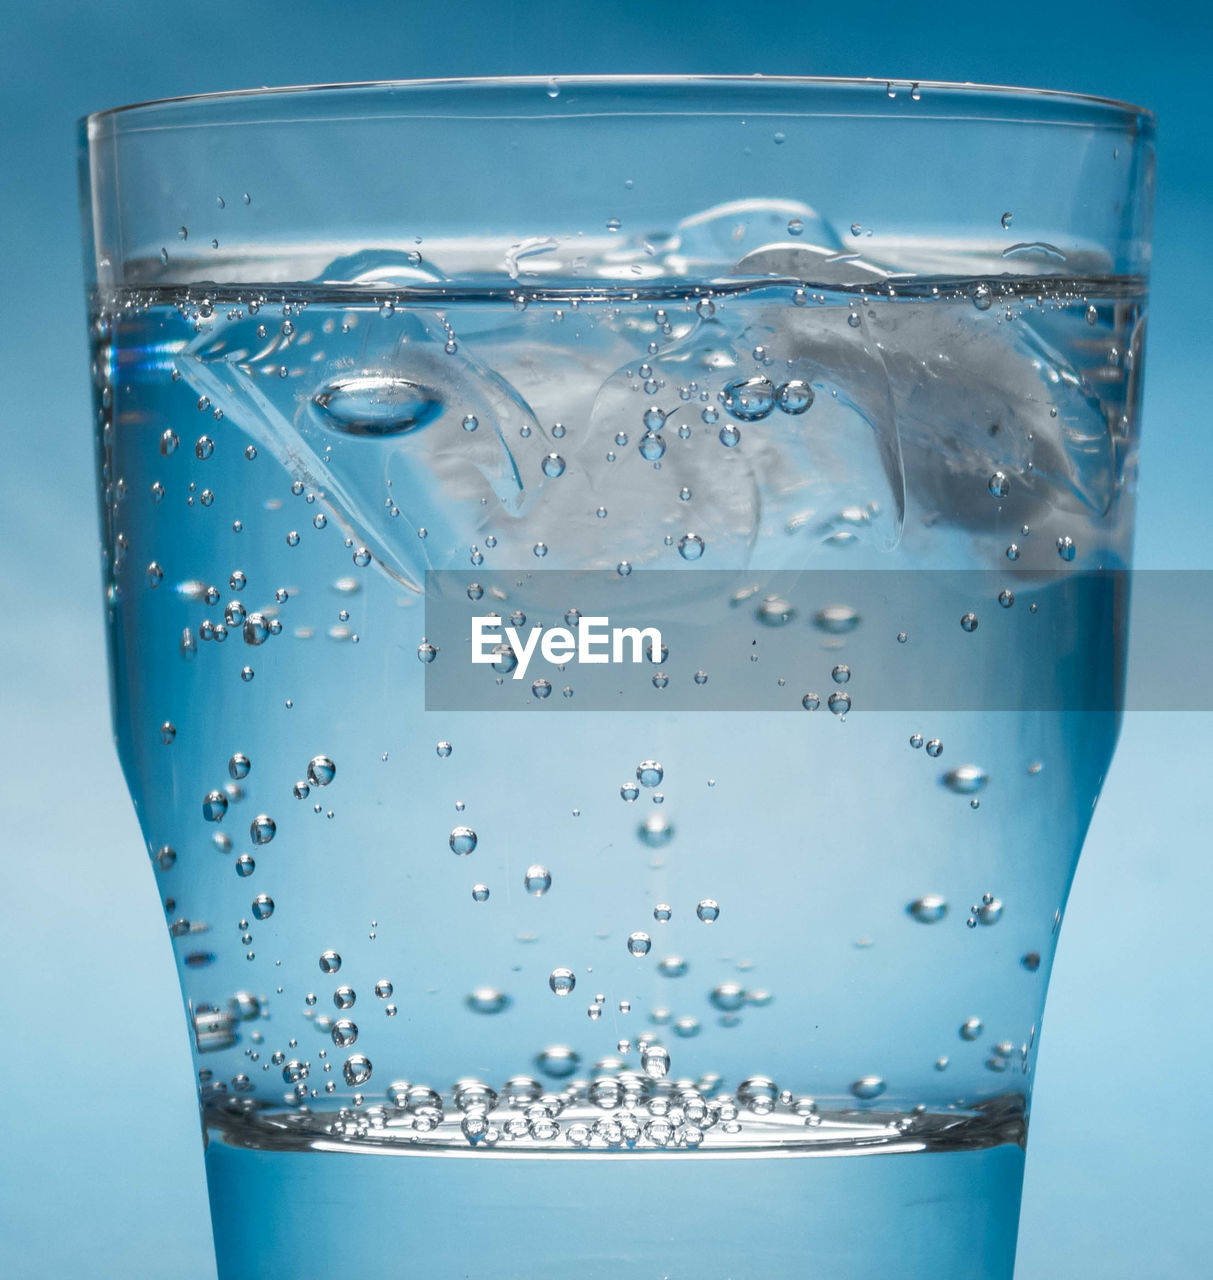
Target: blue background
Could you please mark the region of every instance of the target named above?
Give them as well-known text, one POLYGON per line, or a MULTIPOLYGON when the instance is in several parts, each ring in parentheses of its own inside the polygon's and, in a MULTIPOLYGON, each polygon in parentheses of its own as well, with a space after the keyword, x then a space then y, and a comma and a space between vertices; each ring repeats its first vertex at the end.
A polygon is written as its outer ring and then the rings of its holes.
MULTIPOLYGON (((1138 550, 1142 566, 1213 568, 1213 435, 1209 415, 1213 139, 1207 88, 1213 25, 1204 5, 1022 0, 1001 6, 940 0, 921 8, 885 0, 656 3, 325 2, 114 0, 32 6, 6 24, 0 164, 1 584, 0 812, 5 843, 0 869, 0 1028, 0 1270, 7 1276, 214 1280, 200 1146, 185 1032, 162 915, 109 737, 75 178, 75 119, 87 111, 160 96, 270 84, 471 74, 607 72, 754 72, 964 80, 1063 88, 1129 99, 1159 112, 1159 171, 1138 550)), ((1209 994, 1213 866, 1204 816, 1213 752, 1210 715, 1131 713, 1078 875, 1054 974, 1036 1088, 1017 1274, 1020 1280, 1192 1277, 1210 1241, 1206 1203, 1213 1135, 1202 1077, 1213 1055, 1209 994)), ((971 181, 997 183, 997 158, 971 181)))

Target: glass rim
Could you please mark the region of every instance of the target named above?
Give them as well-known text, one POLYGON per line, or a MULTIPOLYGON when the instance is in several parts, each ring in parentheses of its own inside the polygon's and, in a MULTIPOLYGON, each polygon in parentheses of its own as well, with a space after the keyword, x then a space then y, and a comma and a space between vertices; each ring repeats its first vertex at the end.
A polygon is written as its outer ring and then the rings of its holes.
POLYGON ((336 95, 343 92, 501 89, 520 90, 551 86, 596 88, 661 87, 772 87, 821 93, 882 87, 887 90, 913 90, 944 93, 951 97, 1085 109, 1092 113, 1112 111, 1144 122, 1151 131, 1157 123, 1155 112, 1124 100, 1072 91, 966 82, 855 77, 845 77, 678 73, 674 74, 609 74, 476 76, 379 80, 274 86, 171 96, 121 105, 88 114, 80 119, 81 126, 88 128, 123 117, 166 107, 186 107, 266 100, 295 95, 336 95))

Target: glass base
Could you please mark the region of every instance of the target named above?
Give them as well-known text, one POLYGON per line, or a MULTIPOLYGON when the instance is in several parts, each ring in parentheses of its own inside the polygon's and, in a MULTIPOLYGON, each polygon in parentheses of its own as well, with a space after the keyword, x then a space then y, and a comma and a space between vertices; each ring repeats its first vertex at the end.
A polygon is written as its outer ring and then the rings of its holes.
POLYGON ((503 1152, 270 1150, 238 1145, 238 1134, 210 1129, 206 1163, 220 1280, 302 1280, 340 1274, 379 1278, 488 1280, 925 1280, 1012 1280, 1024 1160, 1023 1146, 1013 1143, 949 1151, 882 1151, 856 1147, 819 1154, 578 1152, 539 1156, 503 1152))

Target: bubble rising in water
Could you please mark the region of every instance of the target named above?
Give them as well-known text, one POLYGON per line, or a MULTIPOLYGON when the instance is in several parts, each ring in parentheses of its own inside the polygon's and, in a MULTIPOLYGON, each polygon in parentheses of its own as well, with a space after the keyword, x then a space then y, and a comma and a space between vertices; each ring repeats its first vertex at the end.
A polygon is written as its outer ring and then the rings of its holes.
POLYGON ((779 385, 776 395, 776 406, 785 414, 796 416, 804 413, 812 406, 815 397, 812 387, 804 380, 794 379, 779 385))
POLYGON ((936 923, 944 919, 948 912, 948 904, 942 896, 932 894, 923 896, 910 903, 905 910, 915 920, 921 923, 930 924, 936 923))
POLYGON ((850 697, 846 693, 836 692, 830 695, 827 704, 831 712, 838 716, 842 716, 849 712, 852 705, 850 697))
POLYGON ((1058 554, 1061 559, 1066 562, 1072 562, 1076 554, 1076 546, 1073 539, 1068 536, 1062 536, 1057 539, 1056 545, 1058 554))
POLYGON ((569 968, 559 967, 552 970, 548 980, 549 986, 553 993, 560 997, 566 997, 574 990, 576 982, 574 973, 569 968))
POLYGON ((972 795, 984 789, 989 781, 989 775, 977 764, 964 764, 956 767, 942 776, 941 784, 955 793, 965 795, 972 795))
POLYGON ((550 453, 543 459, 542 468, 544 475, 550 478, 556 478, 564 474, 566 467, 565 460, 558 454, 550 453))
POLYGON ((535 1063, 542 1073, 555 1079, 564 1079, 574 1074, 580 1064, 581 1058, 571 1047, 564 1045, 552 1045, 547 1047, 536 1056, 535 1063))
POLYGON ((979 1039, 984 1029, 981 1019, 973 1017, 966 1020, 961 1026, 959 1030, 959 1034, 962 1039, 972 1042, 979 1039))
POLYGON ((636 778, 645 788, 654 788, 662 782, 664 775, 663 766, 655 760, 646 760, 638 764, 636 770, 636 778))
POLYGON ((984 926, 992 926, 1001 920, 1004 908, 1001 900, 988 895, 976 912, 978 923, 984 926))
POLYGON ((704 898, 697 904, 696 913, 700 921, 707 923, 713 923, 718 919, 720 912, 719 904, 714 899, 704 898))
POLYGON ((229 776, 234 780, 243 780, 251 770, 251 763, 248 757, 240 752, 231 756, 228 763, 229 776))
POLYGON ((638 831, 638 836, 644 844, 651 848, 659 848, 669 843, 673 839, 674 831, 672 825, 662 814, 655 812, 649 814, 644 820, 638 831))
POLYGON ((472 895, 473 900, 478 903, 482 903, 488 901, 490 896, 490 891, 488 886, 479 883, 473 886, 472 895))
POLYGON ((223 792, 216 790, 208 793, 203 802, 202 808, 204 819, 210 822, 217 822, 221 820, 228 810, 228 798, 223 792))
POLYGON ((336 771, 334 762, 327 756, 319 755, 312 758, 307 767, 307 779, 311 785, 322 787, 332 782, 336 771))
POLYGON ((725 982, 717 985, 709 995, 709 1001, 713 1007, 722 1012, 731 1013, 741 1009, 744 1005, 746 1000, 746 994, 743 987, 737 982, 725 982))
POLYGON ((992 497, 999 499, 1007 497, 1010 491, 1010 485, 1007 475, 1001 471, 995 471, 989 478, 987 486, 989 492, 992 497))
POLYGON ((679 553, 684 560, 691 561, 698 560, 704 554, 705 546, 703 539, 692 533, 683 536, 678 543, 679 553))
POLYGON ((257 920, 265 920, 272 916, 275 908, 274 900, 266 894, 259 894, 253 901, 251 905, 252 913, 257 920))
POLYGON ((420 383, 379 374, 363 374, 333 380, 312 396, 312 402, 321 412, 324 425, 345 435, 378 437, 399 435, 425 427, 443 412, 444 406, 439 392, 420 383))
POLYGON ((648 934, 641 931, 635 931, 628 936, 627 945, 630 954, 638 958, 646 956, 651 949, 651 940, 648 934))
POLYGON ((853 631, 860 625, 861 617, 855 609, 845 604, 837 604, 824 607, 814 615, 813 624, 817 629, 831 635, 844 635, 853 631))
POLYGON ((449 846, 454 853, 460 856, 465 856, 474 851, 477 846, 478 840, 477 834, 472 828, 464 826, 457 826, 451 832, 449 838, 449 846))
POLYGON ((548 868, 540 864, 535 864, 527 868, 524 877, 524 886, 527 892, 533 896, 538 897, 544 896, 550 888, 552 883, 552 877, 548 868))
POLYGON ((505 1010, 511 1002, 510 997, 496 988, 489 986, 483 986, 474 989, 465 999, 465 1006, 474 1013, 491 1015, 499 1013, 505 1010))
POLYGON ((926 750, 928 755, 933 758, 937 758, 942 754, 943 748, 942 742, 938 739, 931 739, 926 744, 926 750))
POLYGON ((658 1044, 648 1044, 641 1050, 641 1063, 644 1074, 651 1079, 658 1080, 667 1077, 670 1065, 670 1055, 664 1047, 658 1044))
POLYGON ((886 1090, 887 1086, 885 1081, 880 1076, 870 1075, 855 1081, 850 1087, 853 1095, 862 1100, 870 1100, 881 1096, 886 1090))
POLYGON ((371 1079, 372 1071, 372 1063, 365 1055, 357 1054, 348 1058, 343 1066, 343 1077, 347 1085, 353 1087, 362 1085, 371 1079))
POLYGON ((662 436, 651 431, 642 436, 638 448, 641 455, 645 460, 655 462, 660 460, 666 454, 666 445, 662 436))
POLYGON ((255 817, 250 825, 250 837, 254 845, 266 845, 272 841, 276 833, 276 824, 270 816, 265 814, 260 814, 255 817))
POLYGON ((334 974, 340 971, 342 960, 340 954, 333 950, 327 950, 321 954, 319 961, 319 966, 322 972, 329 974, 334 974))
POLYGON ((351 1047, 358 1039, 358 1026, 349 1019, 339 1019, 332 1027, 330 1034, 333 1044, 340 1048, 351 1047))
POLYGON ((761 420, 771 413, 776 404, 775 389, 768 378, 761 376, 754 376, 746 378, 735 379, 725 384, 720 394, 721 401, 728 413, 740 421, 749 422, 761 420))

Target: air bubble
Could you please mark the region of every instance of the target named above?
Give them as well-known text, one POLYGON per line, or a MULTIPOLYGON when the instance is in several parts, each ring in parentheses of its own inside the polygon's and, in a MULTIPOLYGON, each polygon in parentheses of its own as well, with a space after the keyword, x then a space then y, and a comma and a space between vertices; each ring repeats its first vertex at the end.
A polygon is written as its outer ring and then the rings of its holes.
POLYGON ((524 886, 527 892, 533 896, 538 897, 544 896, 550 888, 552 883, 552 877, 549 869, 540 864, 535 864, 527 868, 524 877, 524 886))
POLYGON ((449 845, 452 851, 458 855, 465 856, 474 851, 477 846, 478 840, 477 834, 472 828, 464 826, 457 826, 451 832, 449 838, 449 845))
POLYGON ((702 557, 705 547, 704 540, 694 533, 685 535, 679 540, 678 547, 679 553, 684 560, 693 561, 702 557))
POLYGON ((664 775, 663 766, 655 760, 644 760, 636 767, 636 778, 645 788, 654 788, 662 782, 664 775))
POLYGON ((203 802, 203 815, 205 820, 211 822, 220 822, 227 811, 228 805, 227 796, 221 791, 215 790, 208 793, 203 802))
POLYGON ((574 990, 576 979, 571 969, 561 967, 553 970, 549 977, 549 987, 557 996, 564 997, 570 994, 574 990))
POLYGON ((670 1055, 664 1047, 658 1044, 646 1044, 641 1051, 641 1063, 644 1073, 651 1079, 658 1080, 667 1077, 670 1065, 670 1055))
POLYGON ((645 460, 655 462, 660 460, 666 453, 666 445, 663 437, 650 431, 645 433, 640 440, 638 448, 641 455, 645 460))
POLYGON ((761 376, 753 376, 748 378, 736 379, 727 383, 720 394, 720 398, 727 412, 737 419, 747 422, 760 420, 768 416, 775 406, 775 390, 769 379, 761 376))
POLYGON ((495 1014, 504 1011, 510 1003, 510 997, 493 986, 483 986, 474 989, 465 999, 465 1005, 473 1012, 483 1014, 495 1014))
POLYGON ((717 985, 709 995, 709 1001, 713 1007, 722 1012, 733 1013, 743 1008, 746 1000, 746 994, 743 987, 739 983, 733 982, 725 982, 717 985))
POLYGON ((250 837, 254 845, 265 845, 272 841, 276 833, 276 825, 273 819, 264 813, 255 817, 250 825, 250 837))
POLYGON ((986 895, 976 912, 978 923, 984 926, 992 926, 1001 920, 1003 913, 1003 905, 1001 901, 991 895, 986 895))
POLYGON ((630 954, 638 958, 646 956, 651 948, 651 939, 648 934, 641 931, 635 931, 628 936, 627 945, 630 954))
POLYGON ((319 755, 312 758, 307 767, 307 779, 312 786, 324 787, 333 781, 336 770, 334 762, 327 756, 319 755))
POLYGON ((776 394, 777 407, 785 413, 794 416, 802 414, 812 406, 815 397, 812 387, 805 381, 797 379, 788 381, 780 385, 776 394))
POLYGON ((363 1055, 357 1054, 347 1059, 343 1066, 343 1077, 347 1085, 352 1087, 363 1085, 372 1077, 372 1065, 369 1059, 363 1055))
POLYGON ((963 764, 949 771, 941 780, 944 786, 957 794, 972 795, 984 789, 988 782, 988 776, 980 766, 973 764, 963 764))
POLYGON ((944 898, 938 895, 925 895, 910 903, 906 909, 908 914, 915 920, 921 923, 930 924, 936 923, 944 919, 948 912, 948 905, 944 898))

